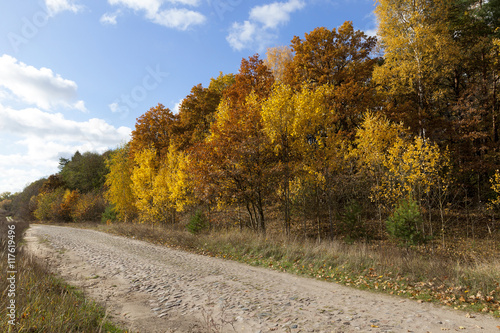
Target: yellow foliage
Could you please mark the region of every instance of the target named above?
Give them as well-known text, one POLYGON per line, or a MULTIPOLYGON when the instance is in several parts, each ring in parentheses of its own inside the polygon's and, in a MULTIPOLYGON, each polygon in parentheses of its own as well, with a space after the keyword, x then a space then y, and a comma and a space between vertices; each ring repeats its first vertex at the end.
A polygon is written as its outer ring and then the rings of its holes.
POLYGON ((424 194, 428 194, 433 190, 439 188, 444 191, 447 191, 450 163, 450 158, 447 151, 442 152, 436 144, 424 139, 420 137, 416 137, 412 142, 398 138, 393 146, 389 149, 387 158, 383 163, 387 171, 384 178, 381 190, 382 190, 386 199, 391 203, 395 203, 402 198, 409 198, 420 199, 424 194))
POLYGON ((377 202, 382 200, 391 205, 404 198, 412 198, 418 201, 424 195, 428 194, 433 190, 437 189, 447 191, 450 163, 450 158, 447 151, 441 151, 437 145, 421 137, 416 137, 412 140, 408 140, 405 132, 401 125, 395 125, 383 117, 368 113, 365 117, 363 124, 356 133, 355 147, 351 153, 358 161, 358 167, 373 180, 371 200, 377 202))
POLYGON ((492 185, 491 187, 494 192, 495 192, 497 196, 495 199, 491 200, 491 203, 496 206, 499 206, 500 204, 500 171, 498 170, 497 169, 495 173, 493 176, 490 180, 490 181, 492 185))
POLYGON ((132 190, 132 179, 131 179, 133 168, 131 160, 128 153, 129 152, 128 145, 116 149, 105 162, 109 172, 106 176, 106 188, 105 197, 109 202, 113 204, 116 211, 120 219, 127 220, 135 215, 136 211, 134 194, 132 190))
POLYGON ((356 147, 353 152, 358 159, 360 168, 371 174, 379 173, 385 159, 386 159, 389 148, 395 144, 399 134, 403 131, 402 127, 389 122, 385 117, 375 115, 371 113, 367 113, 361 126, 357 131, 355 143, 356 147))
POLYGON ((191 194, 191 186, 187 169, 189 161, 187 154, 175 150, 171 146, 164 162, 157 175, 153 185, 154 201, 154 206, 161 211, 156 214, 164 214, 166 209, 174 209, 179 212, 183 211, 185 207, 195 202, 191 194))
POLYGON ((131 176, 132 184, 131 188, 135 197, 135 205, 140 215, 141 222, 153 221, 152 217, 155 215, 153 201, 154 203, 154 194, 153 189, 156 176, 158 172, 158 163, 156 159, 156 150, 153 148, 146 148, 135 154, 135 161, 136 165, 134 168, 131 176))
POLYGON ((71 191, 67 188, 63 196, 62 202, 60 205, 60 210, 61 218, 64 220, 68 221, 72 220, 73 212, 76 206, 80 195, 78 191, 76 190, 71 191))
POLYGON ((280 46, 276 47, 272 47, 267 49, 266 54, 266 58, 264 61, 267 67, 271 70, 276 81, 284 81, 285 77, 285 71, 287 66, 292 62, 293 58, 293 52, 291 48, 287 46, 280 46))
POLYGON ((166 222, 169 216, 173 215, 174 211, 183 211, 186 206, 191 204, 195 201, 191 195, 191 188, 187 168, 189 161, 187 154, 183 152, 178 151, 171 145, 167 153, 162 161, 158 161, 156 152, 153 148, 141 150, 135 157, 135 161, 137 165, 134 169, 132 175, 132 186, 133 192, 136 198, 136 206, 140 214, 141 221, 146 222, 166 222))

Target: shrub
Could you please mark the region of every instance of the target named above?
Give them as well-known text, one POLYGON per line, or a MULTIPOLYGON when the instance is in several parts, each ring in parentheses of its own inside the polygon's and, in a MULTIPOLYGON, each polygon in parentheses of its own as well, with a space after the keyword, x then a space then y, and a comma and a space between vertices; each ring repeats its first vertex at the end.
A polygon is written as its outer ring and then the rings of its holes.
POLYGON ((61 204, 64 198, 64 192, 65 192, 63 188, 58 188, 52 191, 39 193, 36 199, 36 208, 34 212, 34 216, 41 221, 57 221, 62 219, 61 210, 61 204))
POLYGON ((186 227, 188 231, 194 234, 196 234, 200 232, 208 227, 208 224, 205 216, 201 210, 197 210, 195 214, 191 217, 186 227))
POLYGON ((103 213, 102 212, 101 221, 103 223, 113 222, 117 221, 117 213, 115 209, 115 205, 111 204, 109 205, 108 205, 103 213))
POLYGON ((342 233, 346 236, 348 241, 350 241, 365 237, 366 235, 366 230, 363 223, 361 216, 362 212, 362 208, 356 200, 352 200, 347 203, 342 214, 340 216, 340 228, 342 233))
POLYGON ((104 199, 100 194, 94 192, 91 192, 80 195, 72 212, 72 217, 75 222, 94 221, 100 221, 106 207, 106 203, 104 199))
POLYGON ((60 212, 61 218, 65 221, 71 221, 74 208, 78 201, 80 195, 78 191, 77 190, 71 191, 67 189, 64 194, 62 202, 60 206, 60 212))
POLYGON ((388 232, 390 236, 400 241, 404 246, 420 244, 425 241, 425 237, 419 229, 419 225, 421 225, 423 221, 419 206, 415 200, 411 199, 407 199, 399 202, 391 216, 386 221, 387 232, 388 232))

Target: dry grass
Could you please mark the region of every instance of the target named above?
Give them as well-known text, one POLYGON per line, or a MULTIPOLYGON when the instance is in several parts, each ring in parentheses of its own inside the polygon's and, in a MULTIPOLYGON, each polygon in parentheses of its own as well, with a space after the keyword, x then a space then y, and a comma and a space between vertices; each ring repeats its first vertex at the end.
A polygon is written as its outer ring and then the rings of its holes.
POLYGON ((135 224, 115 224, 111 225, 92 225, 92 227, 104 231, 145 240, 158 244, 203 254, 242 262, 343 284, 359 288, 388 293, 425 301, 439 302, 459 309, 487 312, 500 317, 500 261, 498 256, 492 255, 482 257, 479 248, 484 247, 491 251, 491 246, 499 246, 484 239, 484 245, 478 243, 474 248, 465 247, 457 251, 461 254, 454 257, 440 250, 437 242, 408 249, 397 246, 387 241, 363 242, 348 244, 340 240, 317 242, 312 240, 292 239, 275 234, 267 237, 250 231, 233 229, 195 235, 185 231, 182 225, 170 226, 154 226, 135 224))
MULTIPOLYGON (((48 272, 46 268, 24 252, 22 248, 22 235, 29 224, 22 221, 15 223, 16 239, 15 268, 17 272, 15 276, 15 297, 8 297, 9 282, 5 279, 0 280, 0 288, 3 292, 0 302, 0 332, 40 332, 49 333, 72 332, 124 332, 107 321, 104 309, 93 302, 87 300, 80 291, 68 285, 48 272), (11 299, 15 299, 15 325, 8 324, 7 309, 11 299)), ((5 221, 5 212, 0 217, 0 228, 1 232, 0 241, 3 250, 0 255, 0 271, 5 272, 12 270, 8 267, 7 256, 7 225, 5 221)))

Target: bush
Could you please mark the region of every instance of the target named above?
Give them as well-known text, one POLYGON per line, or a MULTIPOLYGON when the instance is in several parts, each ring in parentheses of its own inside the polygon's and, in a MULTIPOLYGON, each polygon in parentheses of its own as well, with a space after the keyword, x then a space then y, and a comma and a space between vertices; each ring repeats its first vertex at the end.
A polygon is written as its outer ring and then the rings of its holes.
POLYGON ((72 212, 72 217, 75 222, 96 221, 100 221, 103 214, 106 208, 106 203, 103 197, 98 193, 90 192, 80 195, 72 212))
POLYGON ((75 206, 78 201, 80 195, 78 191, 77 190, 71 191, 67 189, 64 194, 62 202, 60 206, 60 213, 62 220, 63 220, 68 222, 72 220, 72 216, 73 212, 75 206))
POLYGON ((407 246, 412 245, 416 245, 424 242, 425 238, 419 228, 423 221, 423 218, 420 211, 419 206, 415 200, 411 199, 401 201, 397 206, 395 210, 392 214, 386 221, 387 232, 388 232, 390 236, 400 241, 402 244, 407 246))
POLYGON ((36 197, 36 209, 34 213, 35 218, 41 221, 58 221, 63 219, 61 209, 61 205, 64 199, 64 194, 65 192, 63 188, 58 188, 52 191, 39 193, 36 197))
POLYGON ((103 223, 113 222, 117 221, 117 214, 115 210, 115 205, 111 204, 109 205, 108 205, 103 213, 102 212, 101 221, 103 223))
POLYGON ((208 227, 208 224, 205 216, 201 210, 197 210, 195 214, 190 219, 186 227, 188 231, 194 234, 196 234, 200 232, 208 227))
POLYGON ((344 212, 340 216, 340 228, 342 233, 346 236, 348 241, 350 241, 366 237, 366 231, 361 217, 362 213, 362 208, 359 203, 355 200, 351 200, 344 208, 344 212))

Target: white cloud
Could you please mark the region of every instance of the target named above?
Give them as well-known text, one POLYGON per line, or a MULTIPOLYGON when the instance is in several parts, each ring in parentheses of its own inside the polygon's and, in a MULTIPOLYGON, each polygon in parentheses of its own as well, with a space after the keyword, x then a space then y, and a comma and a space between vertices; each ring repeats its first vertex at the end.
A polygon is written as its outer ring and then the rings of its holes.
POLYGON ((290 19, 290 14, 295 11, 299 10, 305 7, 305 3, 300 0, 291 0, 287 2, 277 2, 265 5, 255 7, 251 10, 250 15, 250 19, 262 23, 264 26, 264 28, 275 28, 280 25, 287 23, 290 19))
POLYGON ((114 102, 108 105, 108 106, 111 112, 115 113, 120 112, 120 105, 116 102, 114 102))
POLYGON ((70 11, 75 13, 81 10, 83 7, 74 3, 74 1, 70 0, 45 0, 45 3, 49 13, 49 15, 53 16, 61 12, 66 11, 70 11))
POLYGON ((3 54, 0 58, 0 101, 5 101, 9 99, 33 105, 45 110, 51 110, 57 107, 62 107, 76 109, 82 111, 86 111, 84 101, 76 101, 77 93, 76 95, 77 86, 75 82, 70 80, 64 79, 60 75, 54 74, 52 70, 44 67, 38 69, 32 66, 29 66, 8 55, 3 54))
MULTIPOLYGON (((110 5, 120 6, 137 11, 141 11, 145 13, 145 18, 154 23, 170 28, 185 30, 193 26, 202 24, 206 21, 206 17, 199 12, 184 8, 178 8, 177 5, 196 7, 200 5, 201 0, 107 0, 110 5), (171 4, 165 8, 164 4, 171 4)), ((116 23, 116 16, 114 21, 116 23)))
POLYGON ((269 45, 276 34, 278 27, 289 22, 290 18, 290 14, 305 7, 305 2, 301 0, 290 0, 286 2, 276 2, 252 8, 249 15, 249 19, 241 23, 235 22, 231 27, 228 36, 225 38, 233 49, 240 51, 246 48, 257 48, 260 52, 268 45, 269 45))
POLYGON ((80 122, 67 119, 61 113, 50 113, 34 108, 29 108, 18 110, 12 108, 0 106, 0 131, 20 136, 35 137, 41 140, 56 140, 66 142, 83 142, 94 145, 96 149, 116 143, 117 138, 123 139, 128 136, 130 130, 125 127, 116 128, 101 119, 95 118, 90 119, 84 122, 80 122))
POLYGON ((229 35, 225 38, 233 48, 240 51, 249 45, 253 43, 255 38, 258 27, 255 23, 251 23, 250 21, 245 21, 242 23, 235 22, 232 26, 229 35))
POLYGON ((82 122, 66 119, 61 113, 50 113, 34 108, 16 109, 0 105, 0 132, 3 136, 5 144, 7 138, 10 151, 16 151, 12 154, 5 153, 6 149, 1 149, 5 152, 0 154, 0 192, 7 191, 20 191, 25 184, 56 172, 60 156, 70 157, 76 150, 82 151, 95 151, 101 153, 122 143, 130 140, 131 129, 127 127, 121 127, 117 128, 100 119, 94 118, 82 122))
POLYGON ((191 25, 199 25, 205 22, 206 18, 198 12, 193 11, 185 9, 167 9, 169 10, 164 10, 157 13, 152 20, 155 23, 171 28, 175 28, 180 30, 184 30, 188 29, 191 25))
POLYGON ((107 13, 103 14, 100 19, 100 22, 103 24, 117 25, 117 20, 118 12, 116 12, 111 14, 107 13))

